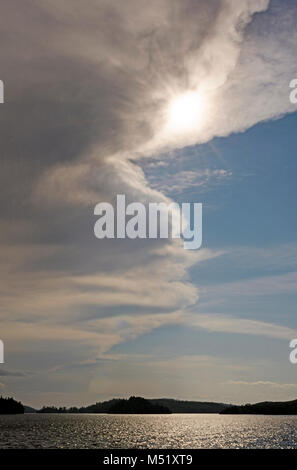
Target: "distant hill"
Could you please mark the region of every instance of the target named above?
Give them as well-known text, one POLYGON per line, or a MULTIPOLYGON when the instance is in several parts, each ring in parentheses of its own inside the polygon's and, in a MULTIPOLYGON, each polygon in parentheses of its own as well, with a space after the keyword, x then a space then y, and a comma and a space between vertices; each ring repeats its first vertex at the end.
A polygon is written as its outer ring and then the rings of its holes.
POLYGON ((162 405, 158 404, 153 404, 152 402, 141 397, 135 397, 133 396, 128 399, 129 400, 125 399, 117 401, 110 407, 108 412, 114 414, 168 414, 172 412, 166 407, 162 405))
POLYGON ((3 398, 1 395, 0 400, 0 414, 23 414, 24 412, 24 406, 19 402, 18 402, 12 398, 3 398))
MULTIPOLYGON (((191 401, 187 401, 165 398, 161 398, 159 399, 146 399, 153 405, 159 405, 165 407, 172 413, 219 413, 226 408, 232 406, 223 403, 191 401)), ((39 413, 109 413, 111 408, 124 399, 111 399, 111 400, 100 402, 83 407, 73 407, 67 408, 63 407, 47 406, 35 412, 39 413)))
POLYGON ((84 407, 79 408, 78 412, 83 413, 107 413, 111 407, 112 406, 116 403, 120 401, 120 399, 113 399, 106 401, 102 402, 98 402, 94 404, 84 407))
POLYGON ((29 406, 25 405, 24 406, 24 413, 36 413, 36 409, 33 408, 29 406))
POLYGON ((219 413, 226 408, 233 405, 222 404, 224 403, 209 402, 189 401, 178 400, 174 399, 163 398, 159 399, 151 399, 150 401, 153 403, 162 405, 168 407, 172 413, 219 413))
POLYGON ((221 411, 221 414, 247 414, 282 415, 297 415, 297 399, 292 401, 282 402, 262 402, 254 404, 248 404, 240 406, 232 406, 225 409, 221 411))

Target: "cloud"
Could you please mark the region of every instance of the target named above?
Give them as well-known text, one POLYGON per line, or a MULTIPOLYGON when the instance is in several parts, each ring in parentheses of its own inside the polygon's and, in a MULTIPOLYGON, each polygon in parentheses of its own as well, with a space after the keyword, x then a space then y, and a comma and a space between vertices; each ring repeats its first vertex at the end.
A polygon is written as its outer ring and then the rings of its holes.
POLYGON ((27 375, 26 373, 17 371, 10 371, 1 369, 0 372, 0 376, 11 377, 26 377, 27 375))
POLYGON ((284 293, 297 293, 297 272, 290 272, 284 274, 278 275, 266 276, 227 283, 223 283, 213 287, 208 287, 207 289, 208 295, 213 293, 217 296, 221 295, 223 298, 229 295, 236 296, 249 296, 272 295, 276 295, 284 293))
POLYGON ((292 328, 285 327, 280 325, 261 321, 243 318, 237 318, 233 316, 229 316, 217 314, 206 314, 199 313, 195 314, 186 315, 187 323, 192 326, 205 329, 214 332, 223 332, 237 334, 261 336, 288 340, 297 337, 297 330, 292 328))
POLYGON ((258 381, 254 382, 242 381, 231 380, 227 382, 226 383, 226 384, 235 386, 237 385, 241 386, 256 387, 265 387, 265 388, 269 387, 279 389, 286 389, 293 390, 297 389, 297 384, 289 383, 290 384, 284 383, 280 383, 268 381, 258 381))
MULTIPOLYGON (((191 305, 198 300, 197 288, 189 281, 187 271, 193 262, 200 263, 219 256, 220 252, 209 250, 202 250, 190 256, 186 250, 169 247, 160 247, 159 251, 153 250, 149 259, 146 250, 135 263, 129 257, 128 250, 128 260, 123 259, 121 267, 117 263, 117 256, 106 256, 110 264, 104 273, 98 271, 98 266, 87 266, 78 270, 72 269, 73 259, 69 261, 68 271, 66 271, 66 259, 63 265, 65 270, 51 269, 41 269, 40 264, 48 263, 53 258, 52 263, 61 256, 61 247, 56 250, 52 247, 47 251, 45 246, 25 246, 20 255, 18 251, 14 252, 14 246, 8 251, 3 251, 2 276, 3 274, 1 312, 2 320, 20 320, 32 322, 34 318, 41 320, 45 318, 52 321, 73 320, 84 317, 83 312, 87 307, 94 307, 94 316, 104 316, 104 308, 111 307, 139 307, 139 315, 147 310, 160 309, 171 311, 191 305), (34 270, 34 252, 38 260, 37 264, 34 270), (29 261, 31 269, 30 273, 26 272, 29 261), (42 248, 45 260, 39 255, 42 248), (17 275, 14 271, 17 265, 17 275)), ((91 314, 86 309, 86 319, 90 318, 91 314)))
POLYGON ((226 247, 224 255, 228 260, 232 260, 232 264, 239 268, 240 264, 244 264, 245 269, 248 270, 252 268, 260 268, 264 270, 275 272, 275 270, 279 269, 287 271, 294 271, 297 261, 297 244, 293 242, 292 243, 272 245, 273 246, 262 246, 256 247, 252 246, 230 247, 226 247))
POLYGON ((198 187, 201 190, 207 186, 208 190, 210 185, 219 184, 224 182, 232 176, 232 172, 224 169, 207 169, 209 168, 197 171, 186 170, 173 174, 168 174, 166 173, 162 174, 158 173, 157 177, 151 179, 151 186, 168 195, 175 193, 176 194, 182 194, 185 190, 198 187))

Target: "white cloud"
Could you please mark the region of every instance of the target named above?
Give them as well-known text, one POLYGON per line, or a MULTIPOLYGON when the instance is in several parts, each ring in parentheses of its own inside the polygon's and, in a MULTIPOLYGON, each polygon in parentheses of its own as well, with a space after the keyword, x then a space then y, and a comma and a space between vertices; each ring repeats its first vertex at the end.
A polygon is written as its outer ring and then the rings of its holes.
POLYGON ((253 387, 265 387, 265 388, 269 387, 279 389, 284 389, 293 390, 293 391, 297 389, 297 384, 291 383, 280 383, 268 381, 265 381, 261 380, 253 382, 245 381, 233 380, 231 380, 225 383, 228 385, 233 385, 253 387))
POLYGON ((233 316, 229 316, 216 314, 206 314, 198 313, 194 314, 186 315, 187 323, 192 326, 208 330, 214 332, 223 332, 236 334, 240 334, 260 336, 290 340, 293 338, 297 337, 297 330, 292 328, 285 327, 281 325, 244 318, 237 318, 233 316))
POLYGON ((196 171, 186 170, 173 174, 159 174, 158 176, 151 180, 151 186, 166 194, 176 193, 181 194, 186 190, 192 188, 199 188, 200 190, 206 187, 225 182, 232 176, 232 172, 224 169, 210 169, 206 168, 206 169, 196 171))
POLYGON ((297 272, 290 272, 280 275, 264 276, 256 278, 245 279, 245 280, 219 284, 215 286, 205 288, 205 291, 210 295, 225 297, 229 295, 236 296, 248 296, 271 295, 275 295, 283 293, 297 293, 297 272))

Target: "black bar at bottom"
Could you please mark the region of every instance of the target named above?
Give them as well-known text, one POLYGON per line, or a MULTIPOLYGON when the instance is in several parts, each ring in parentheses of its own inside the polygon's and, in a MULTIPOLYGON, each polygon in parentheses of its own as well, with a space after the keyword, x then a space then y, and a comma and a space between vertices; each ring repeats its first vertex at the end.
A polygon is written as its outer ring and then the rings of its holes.
POLYGON ((296 462, 297 454, 297 449, 288 450, 268 449, 262 450, 230 449, 200 449, 167 450, 165 449, 100 449, 96 450, 46 449, 8 449, 0 451, 0 456, 1 468, 5 469, 4 464, 33 468, 40 468, 45 464, 50 467, 58 464, 60 469, 62 465, 73 465, 77 468, 91 465, 94 468, 108 468, 112 467, 123 468, 140 468, 148 466, 152 468, 162 467, 166 466, 195 468, 203 465, 220 464, 237 465, 243 463, 247 465, 268 465, 269 459, 273 459, 274 465, 282 465, 296 462))

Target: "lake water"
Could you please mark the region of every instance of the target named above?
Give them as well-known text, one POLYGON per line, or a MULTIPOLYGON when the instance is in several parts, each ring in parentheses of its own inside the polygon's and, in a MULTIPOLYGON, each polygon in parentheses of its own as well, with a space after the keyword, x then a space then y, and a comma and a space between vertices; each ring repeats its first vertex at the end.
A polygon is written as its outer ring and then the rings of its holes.
POLYGON ((140 448, 278 448, 297 448, 297 416, 273 416, 194 414, 150 415, 113 415, 75 414, 71 415, 59 414, 27 414, 23 415, 0 415, 0 448, 140 448))

